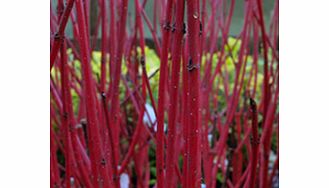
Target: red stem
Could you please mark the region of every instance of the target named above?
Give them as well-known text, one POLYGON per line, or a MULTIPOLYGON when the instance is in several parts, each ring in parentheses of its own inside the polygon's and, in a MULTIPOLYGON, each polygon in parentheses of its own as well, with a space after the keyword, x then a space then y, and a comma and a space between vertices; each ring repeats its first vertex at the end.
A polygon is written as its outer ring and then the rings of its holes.
POLYGON ((172 14, 173 0, 168 0, 167 2, 165 19, 163 24, 163 39, 161 49, 161 58, 160 73, 160 77, 158 97, 158 115, 157 119, 158 125, 157 123, 156 146, 156 163, 157 185, 158 188, 163 188, 164 186, 164 159, 164 115, 165 111, 164 107, 165 101, 165 96, 166 90, 165 83, 167 80, 167 69, 168 53, 170 34, 170 25, 172 14))
POLYGON ((191 145, 188 159, 189 164, 188 167, 189 174, 188 175, 188 183, 187 187, 200 187, 201 179, 201 164, 200 141, 200 132, 201 134, 199 123, 199 77, 200 65, 199 61, 201 56, 199 47, 200 41, 199 37, 200 27, 200 20, 198 8, 199 6, 199 1, 193 0, 189 0, 187 3, 187 9, 188 33, 187 37, 189 45, 189 59, 188 66, 189 92, 188 102, 190 106, 188 116, 190 121, 191 130, 189 134, 191 140, 190 145, 191 145))
POLYGON ((176 120, 177 116, 178 96, 179 85, 180 65, 181 57, 182 41, 184 33, 183 32, 184 6, 184 0, 177 1, 176 12, 175 30, 173 36, 174 43, 173 41, 172 55, 171 82, 169 87, 170 93, 170 99, 169 110, 168 119, 169 117, 168 126, 168 145, 166 161, 166 179, 167 183, 166 187, 170 188, 176 186, 174 173, 177 161, 176 156, 175 150, 176 146, 176 124, 177 126, 176 120))

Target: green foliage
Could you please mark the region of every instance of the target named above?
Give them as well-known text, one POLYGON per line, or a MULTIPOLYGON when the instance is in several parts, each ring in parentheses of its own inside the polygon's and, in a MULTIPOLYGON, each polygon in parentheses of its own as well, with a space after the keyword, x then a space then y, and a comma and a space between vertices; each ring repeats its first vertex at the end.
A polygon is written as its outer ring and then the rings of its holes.
POLYGON ((222 173, 218 172, 220 173, 217 173, 216 179, 218 182, 223 183, 224 178, 223 177, 222 173))

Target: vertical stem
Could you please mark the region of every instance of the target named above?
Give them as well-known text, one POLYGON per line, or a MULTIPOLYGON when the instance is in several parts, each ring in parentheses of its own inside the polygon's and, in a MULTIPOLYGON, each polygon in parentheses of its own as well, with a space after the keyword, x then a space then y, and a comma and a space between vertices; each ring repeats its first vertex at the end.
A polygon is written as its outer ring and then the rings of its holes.
MULTIPOLYGON (((119 87, 121 75, 122 56, 123 55, 126 33, 125 29, 126 25, 126 21, 128 5, 128 1, 127 0, 123 0, 121 6, 121 11, 119 28, 118 32, 119 36, 118 41, 118 46, 117 51, 116 51, 114 56, 115 68, 113 78, 112 89, 111 105, 112 105, 110 110, 111 118, 110 122, 111 126, 111 129, 113 129, 113 138, 114 146, 113 150, 114 154, 114 167, 113 165, 114 171, 115 181, 114 181, 116 186, 119 187, 119 178, 117 172, 117 166, 119 159, 119 141, 120 137, 119 132, 119 119, 120 114, 119 110, 119 93, 120 95, 119 87)), ((114 35, 111 39, 115 39, 114 35)))
POLYGON ((163 36, 161 56, 160 75, 158 102, 157 132, 156 137, 156 163, 157 185, 158 188, 163 188, 164 186, 164 130, 164 113, 165 109, 164 109, 166 89, 165 85, 167 80, 167 69, 168 53, 170 34, 170 24, 172 16, 172 12, 173 0, 168 0, 167 2, 166 13, 163 28, 163 36))
POLYGON ((182 58, 183 56, 182 71, 183 74, 182 79, 183 79, 182 84, 183 84, 182 89, 183 94, 182 97, 182 114, 183 134, 183 141, 184 145, 183 152, 183 177, 182 188, 186 188, 188 184, 188 168, 189 164, 188 160, 190 155, 188 155, 189 149, 188 150, 189 144, 189 135, 188 116, 188 89, 188 70, 186 69, 188 60, 187 53, 187 48, 188 42, 185 42, 184 50, 183 53, 182 58))
POLYGON ((166 172, 167 172, 166 176, 167 186, 165 187, 171 188, 176 186, 175 181, 174 183, 175 178, 174 173, 177 162, 175 150, 176 146, 176 129, 177 121, 176 123, 177 113, 177 108, 178 104, 177 98, 178 98, 180 67, 181 58, 182 40, 184 34, 183 30, 184 8, 184 4, 185 4, 184 0, 178 0, 177 2, 176 17, 176 21, 175 28, 173 28, 173 38, 172 61, 172 67, 171 82, 169 87, 170 91, 170 97, 169 112, 168 116, 169 120, 168 125, 168 147, 166 161, 166 172))
POLYGON ((84 81, 84 93, 86 103, 87 123, 88 129, 90 133, 90 138, 89 143, 90 147, 92 171, 93 175, 92 177, 93 185, 97 188, 104 180, 100 172, 101 165, 103 157, 103 152, 102 152, 100 136, 99 127, 97 117, 96 100, 95 85, 95 81, 93 80, 90 61, 90 57, 89 42, 88 31, 86 25, 85 14, 83 6, 83 2, 81 0, 77 0, 77 15, 79 32, 80 38, 80 42, 82 62, 81 64, 84 81))
MULTIPOLYGON (((270 96, 269 85, 268 80, 269 82, 268 75, 268 52, 266 38, 266 32, 263 14, 262 0, 257 0, 257 4, 260 22, 261 31, 262 35, 263 49, 264 55, 264 70, 263 89, 263 119, 265 120, 267 115, 268 106, 270 101, 270 96)), ((267 169, 268 171, 267 166, 266 164, 263 170, 264 173, 263 174, 262 181, 260 181, 264 184, 260 186, 267 188, 267 178, 268 176, 267 169)), ((264 124, 263 128, 265 126, 264 124)), ((266 159, 265 162, 267 162, 266 159)), ((265 121, 264 122, 265 125, 265 121)))
POLYGON ((190 124, 191 130, 189 135, 191 139, 190 145, 189 160, 190 163, 189 168, 189 178, 187 187, 191 187, 193 188, 200 187, 201 179, 201 163, 200 140, 199 119, 199 80, 200 62, 199 64, 200 56, 200 51, 199 47, 200 41, 199 37, 200 21, 199 13, 198 9, 199 5, 199 1, 195 0, 188 0, 187 3, 187 14, 188 28, 187 37, 189 45, 188 67, 189 87, 189 93, 188 102, 190 106, 188 116, 190 124))
POLYGON ((61 78, 62 88, 63 108, 62 121, 62 125, 64 128, 65 135, 64 139, 65 153, 65 183, 66 187, 71 187, 70 180, 71 177, 73 177, 73 171, 72 169, 73 165, 73 161, 71 153, 72 149, 72 145, 70 131, 70 123, 71 125, 69 114, 68 98, 69 94, 67 93, 71 90, 69 90, 68 79, 68 73, 66 67, 66 60, 67 62, 66 55, 65 44, 63 41, 61 44, 61 78))

